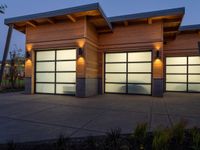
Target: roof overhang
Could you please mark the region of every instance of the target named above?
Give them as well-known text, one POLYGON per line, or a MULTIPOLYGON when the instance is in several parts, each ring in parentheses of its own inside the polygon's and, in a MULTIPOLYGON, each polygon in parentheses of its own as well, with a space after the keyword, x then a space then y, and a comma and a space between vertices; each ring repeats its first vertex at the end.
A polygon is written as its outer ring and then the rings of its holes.
POLYGON ((200 24, 195 24, 197 25, 191 25, 181 26, 179 30, 180 33, 195 33, 196 32, 200 34, 200 24))
POLYGON ((71 21, 75 22, 77 18, 83 17, 86 16, 89 18, 89 21, 92 20, 91 22, 94 24, 97 29, 100 28, 105 28, 109 31, 112 31, 112 26, 102 9, 99 3, 95 3, 91 4, 85 5, 80 6, 63 9, 52 11, 41 13, 34 14, 5 19, 5 25, 14 24, 14 28, 24 33, 25 33, 26 24, 27 25, 29 25, 35 27, 39 25, 46 24, 50 23, 51 24, 68 20, 68 21, 72 20, 71 21))
POLYGON ((185 13, 185 8, 183 7, 179 8, 155 11, 142 13, 133 14, 120 16, 112 17, 109 18, 109 21, 114 25, 125 24, 125 25, 129 24, 144 23, 152 24, 152 22, 161 21, 163 21, 164 33, 164 40, 166 41, 175 38, 178 31, 184 15, 185 13))

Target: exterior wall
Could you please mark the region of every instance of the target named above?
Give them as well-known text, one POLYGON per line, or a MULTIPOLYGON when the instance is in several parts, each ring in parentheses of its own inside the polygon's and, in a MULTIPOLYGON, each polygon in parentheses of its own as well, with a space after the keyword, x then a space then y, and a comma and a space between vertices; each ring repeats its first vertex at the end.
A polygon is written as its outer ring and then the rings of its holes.
MULTIPOLYGON (((161 22, 156 22, 158 23, 148 24, 142 24, 125 26, 117 27, 114 28, 113 33, 101 34, 99 36, 99 45, 101 52, 113 52, 134 51, 143 51, 152 50, 153 57, 152 62, 153 60, 153 67, 152 74, 153 72, 152 89, 152 95, 155 96, 162 96, 163 94, 163 76, 164 78, 163 71, 163 23, 161 22), (158 50, 159 50, 161 55, 160 59, 155 60, 156 52, 158 50)), ((99 61, 102 65, 103 66, 98 69, 100 69, 99 74, 101 74, 104 72, 103 63, 103 56, 100 56, 101 59, 99 61)))

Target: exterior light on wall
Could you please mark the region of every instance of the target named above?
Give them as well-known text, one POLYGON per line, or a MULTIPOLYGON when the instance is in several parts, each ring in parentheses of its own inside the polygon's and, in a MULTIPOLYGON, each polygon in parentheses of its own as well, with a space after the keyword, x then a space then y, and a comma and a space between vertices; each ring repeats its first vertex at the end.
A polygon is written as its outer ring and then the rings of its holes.
POLYGON ((31 59, 31 51, 26 51, 26 59, 31 59))
POLYGON ((160 59, 161 58, 160 53, 160 51, 158 49, 156 52, 156 59, 160 59))
POLYGON ((81 56, 83 56, 84 50, 83 48, 78 48, 77 50, 79 58, 81 56))

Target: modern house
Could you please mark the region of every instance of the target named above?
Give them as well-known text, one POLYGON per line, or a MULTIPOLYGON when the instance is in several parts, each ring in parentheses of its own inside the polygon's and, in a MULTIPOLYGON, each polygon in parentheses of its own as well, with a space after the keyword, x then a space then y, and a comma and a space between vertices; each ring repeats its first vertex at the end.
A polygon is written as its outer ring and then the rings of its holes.
POLYGON ((30 15, 6 19, 5 24, 9 26, 7 45, 9 45, 9 40, 13 28, 25 34, 26 36, 26 45, 25 82, 26 92, 31 94, 38 93, 74 95, 78 97, 86 97, 104 93, 136 94, 140 94, 156 96, 162 96, 165 91, 188 92, 200 92, 200 25, 180 26, 185 12, 185 8, 179 8, 127 15, 108 18, 98 3, 93 4, 30 15))

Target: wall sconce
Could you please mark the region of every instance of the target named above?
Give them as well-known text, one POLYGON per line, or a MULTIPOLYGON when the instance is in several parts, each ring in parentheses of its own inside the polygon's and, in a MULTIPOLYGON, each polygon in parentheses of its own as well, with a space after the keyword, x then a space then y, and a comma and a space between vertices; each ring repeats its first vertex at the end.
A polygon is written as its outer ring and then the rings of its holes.
POLYGON ((31 59, 31 51, 26 51, 26 59, 31 59))
POLYGON ((83 56, 84 50, 83 48, 79 48, 77 49, 78 53, 78 56, 83 56))
POLYGON ((161 58, 160 53, 160 51, 158 49, 156 52, 156 59, 160 59, 161 58))

